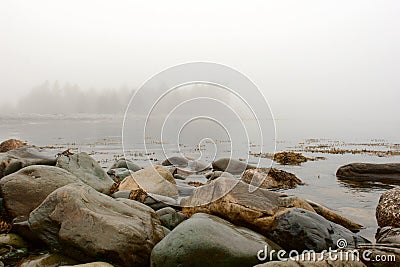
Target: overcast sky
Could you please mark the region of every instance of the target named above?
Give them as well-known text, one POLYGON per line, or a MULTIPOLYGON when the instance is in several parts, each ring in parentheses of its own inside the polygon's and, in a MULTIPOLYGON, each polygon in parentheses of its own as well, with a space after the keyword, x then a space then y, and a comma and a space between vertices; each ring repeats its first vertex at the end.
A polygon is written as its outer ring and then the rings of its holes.
POLYGON ((209 61, 228 65, 242 72, 255 82, 267 97, 277 118, 304 116, 335 117, 397 117, 400 112, 400 1, 316 1, 170 1, 72 1, 37 0, 33 1, 2 0, 0 6, 0 103, 13 102, 46 80, 76 83, 82 88, 100 88, 127 86, 135 89, 148 78, 167 67, 182 63, 196 61, 209 61))

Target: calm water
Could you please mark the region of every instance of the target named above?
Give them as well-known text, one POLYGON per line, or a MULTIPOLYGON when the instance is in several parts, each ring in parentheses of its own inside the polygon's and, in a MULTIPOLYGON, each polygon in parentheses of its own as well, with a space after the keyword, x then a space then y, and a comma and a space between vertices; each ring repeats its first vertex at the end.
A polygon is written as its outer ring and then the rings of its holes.
MULTIPOLYGON (((179 139, 170 138, 173 134, 173 127, 168 126, 171 132, 162 136, 154 128, 144 134, 141 127, 135 128, 135 123, 130 123, 131 129, 125 129, 123 143, 122 138, 122 116, 85 115, 73 116, 54 115, 50 116, 28 115, 0 116, 0 140, 17 138, 39 146, 54 146, 54 151, 70 148, 90 153, 105 168, 109 167, 116 157, 125 157, 135 160, 140 165, 144 166, 150 164, 149 158, 157 165, 167 156, 183 154, 209 162, 216 157, 231 156, 238 158, 248 159, 250 163, 258 163, 259 158, 248 156, 248 151, 258 152, 262 149, 255 139, 249 145, 245 138, 238 136, 235 144, 228 142, 225 133, 215 128, 207 122, 196 125, 183 131, 179 139)), ((361 234, 373 242, 376 229, 375 210, 380 195, 391 186, 381 185, 351 185, 336 180, 335 172, 339 166, 352 162, 400 162, 400 157, 381 157, 363 154, 352 154, 336 155, 321 153, 302 153, 308 157, 324 156, 327 160, 310 161, 298 166, 282 166, 274 164, 275 167, 294 173, 307 184, 285 192, 320 203, 367 227, 361 234)), ((268 136, 267 141, 263 148, 263 152, 272 152, 270 140, 276 140, 277 150, 301 149, 302 146, 326 144, 340 148, 385 150, 392 149, 399 149, 400 139, 400 123, 389 120, 356 122, 352 121, 302 120, 276 120, 276 136, 268 136)), ((268 167, 273 163, 268 159, 261 159, 260 165, 268 167)), ((230 130, 234 132, 231 137, 241 131, 233 126, 230 130)))

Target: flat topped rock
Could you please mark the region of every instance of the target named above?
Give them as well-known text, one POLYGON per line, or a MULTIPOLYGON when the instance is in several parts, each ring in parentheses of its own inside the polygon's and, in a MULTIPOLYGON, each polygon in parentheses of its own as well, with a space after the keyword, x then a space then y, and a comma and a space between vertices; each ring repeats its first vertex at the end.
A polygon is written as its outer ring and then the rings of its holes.
POLYGON ((303 208, 314 212, 313 208, 307 203, 299 198, 282 194, 259 188, 255 188, 236 179, 221 177, 203 186, 196 188, 191 196, 181 200, 182 211, 189 216, 198 212, 202 212, 212 214, 228 220, 237 225, 241 225, 247 227, 260 233, 267 233, 268 229, 273 221, 276 214, 290 208, 294 207, 303 208))
POLYGON ((246 170, 249 169, 256 168, 256 167, 246 163, 239 160, 228 158, 222 158, 213 162, 212 165, 213 169, 217 171, 223 171, 228 172, 232 174, 240 174, 246 170))
POLYGON ((56 160, 55 155, 51 152, 33 147, 24 146, 19 148, 11 150, 7 152, 0 155, 0 178, 17 171, 25 167, 32 165, 49 165, 53 166, 56 164, 56 160))
POLYGON ((337 170, 336 175, 340 179, 359 181, 376 181, 390 183, 400 183, 400 163, 384 163, 380 164, 364 163, 354 163, 342 166, 337 170))

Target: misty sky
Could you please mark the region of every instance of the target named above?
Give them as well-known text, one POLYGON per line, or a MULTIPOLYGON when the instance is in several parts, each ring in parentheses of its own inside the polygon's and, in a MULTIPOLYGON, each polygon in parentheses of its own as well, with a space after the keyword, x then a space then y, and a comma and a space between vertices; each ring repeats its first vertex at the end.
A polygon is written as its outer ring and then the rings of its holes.
POLYGON ((2 0, 0 5, 0 105, 16 103, 34 87, 46 81, 72 82, 85 89, 119 87, 138 88, 147 78, 168 67, 182 63, 196 61, 209 61, 228 65, 242 72, 255 82, 267 97, 276 118, 289 118, 301 116, 352 118, 372 117, 377 118, 394 118, 400 113, 400 1, 389 1, 212 1, 50 1, 30 1, 2 0))

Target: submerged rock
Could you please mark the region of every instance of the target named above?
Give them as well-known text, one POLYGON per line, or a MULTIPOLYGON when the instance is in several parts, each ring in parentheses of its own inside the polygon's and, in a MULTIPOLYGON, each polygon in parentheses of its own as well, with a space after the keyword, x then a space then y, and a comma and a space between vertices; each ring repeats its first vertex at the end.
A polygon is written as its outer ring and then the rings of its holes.
POLYGON ((227 158, 222 158, 213 162, 212 165, 213 169, 217 171, 221 171, 228 172, 232 174, 240 174, 244 172, 245 170, 250 169, 256 168, 256 167, 241 161, 235 159, 227 158))
POLYGON ((343 179, 350 180, 365 182, 376 181, 388 183, 400 183, 400 163, 386 163, 382 164, 360 163, 353 163, 346 165, 342 166, 337 170, 336 175, 339 179, 343 179))
POLYGON ((56 163, 56 159, 54 155, 48 151, 40 149, 33 147, 24 146, 16 149, 14 149, 0 155, 0 178, 15 172, 25 167, 32 165, 49 165, 54 166, 56 163))
POLYGON ((316 252, 321 252, 330 248, 333 250, 338 248, 338 240, 344 239, 346 243, 346 247, 355 247, 359 243, 370 243, 368 240, 351 232, 351 231, 339 225, 329 221, 317 214, 303 209, 294 208, 287 211, 276 216, 267 235, 272 240, 281 246, 287 251, 294 250, 301 252, 305 250, 312 250, 316 252))
POLYGON ((147 266, 152 248, 164 237, 164 232, 157 216, 152 209, 138 202, 126 199, 114 199, 98 192, 86 185, 80 184, 70 184, 56 190, 48 196, 44 202, 30 214, 28 222, 32 231, 44 242, 53 249, 60 251, 73 258, 81 261, 102 260, 125 266, 147 266))
POLYGON ((249 185, 238 180, 224 177, 221 177, 205 185, 194 190, 193 194, 190 197, 181 199, 182 211, 189 216, 198 212, 202 212, 212 214, 228 220, 237 225, 241 225, 249 228, 262 234, 266 234, 274 220, 275 215, 286 210, 294 207, 303 208, 314 212, 313 208, 307 203, 299 198, 282 194, 259 188, 253 188, 249 185))
POLYGON ((317 213, 326 219, 330 221, 340 225, 352 231, 358 231, 365 228, 360 224, 356 223, 329 209, 319 204, 309 200, 306 200, 313 208, 317 213))
POLYGON ((400 227, 400 187, 396 187, 387 191, 380 196, 379 202, 376 209, 376 217, 379 227, 389 226, 396 227, 400 227))
POLYGON ((65 185, 79 181, 78 178, 67 171, 53 166, 45 166, 33 165, 24 168, 14 173, 7 176, 0 180, 0 192, 4 199, 4 205, 9 215, 13 218, 20 216, 29 216, 30 212, 40 205, 47 196, 55 190, 65 185))
POLYGON ((10 139, 5 141, 1 143, 0 144, 0 153, 8 152, 8 151, 22 147, 27 145, 27 143, 16 139, 10 139))
POLYGON ((66 170, 78 177, 82 181, 96 190, 105 194, 109 194, 114 182, 106 173, 96 161, 85 152, 75 154, 68 156, 60 156, 57 160, 56 166, 66 170))
POLYGON ((293 174, 282 170, 278 170, 274 168, 268 169, 256 168, 258 169, 251 169, 247 170, 242 174, 241 179, 244 182, 256 186, 267 189, 272 188, 293 188, 299 185, 303 184, 301 180, 293 174))
POLYGON ((127 177, 123 180, 119 186, 119 190, 133 190, 142 189, 148 193, 151 193, 171 197, 178 197, 178 191, 175 180, 170 172, 165 167, 159 166, 151 166, 139 171, 138 171, 127 177))
POLYGON ((215 216, 199 213, 180 224, 161 241, 154 248, 151 255, 151 266, 155 267, 160 266, 170 267, 183 266, 251 266, 258 263, 257 255, 258 251, 264 249, 267 245, 268 251, 281 249, 275 244, 263 236, 246 228, 234 226, 229 222, 215 216))

